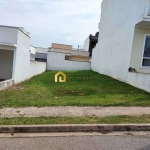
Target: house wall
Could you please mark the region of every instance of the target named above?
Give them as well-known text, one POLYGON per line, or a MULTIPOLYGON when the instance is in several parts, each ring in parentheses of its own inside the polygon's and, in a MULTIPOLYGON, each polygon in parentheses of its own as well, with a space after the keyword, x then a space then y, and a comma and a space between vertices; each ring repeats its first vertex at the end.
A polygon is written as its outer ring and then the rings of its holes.
POLYGON ((89 66, 91 65, 90 62, 83 62, 73 61, 65 60, 65 56, 68 55, 66 56, 70 56, 69 54, 59 53, 52 52, 48 52, 47 61, 47 70, 90 70, 91 67, 89 66))
POLYGON ((14 71, 13 78, 15 83, 18 83, 27 79, 28 79, 29 70, 30 64, 30 37, 25 34, 19 30, 18 29, 17 48, 15 52, 14 63, 14 71))
MULTIPOLYGON (((147 82, 149 81, 150 75, 147 74, 147 75, 139 73, 130 73, 129 74, 128 69, 130 66, 131 55, 132 51, 132 47, 134 36, 135 26, 143 17, 145 12, 145 8, 146 0, 104 0, 102 4, 102 11, 101 15, 99 40, 98 44, 96 46, 93 50, 92 61, 91 66, 94 71, 107 75, 122 81, 126 82, 139 88, 141 88, 147 91, 150 91, 150 86, 147 82)), ((131 62, 134 66, 136 62, 131 62)), ((141 44, 144 40, 140 40, 141 44)), ((139 47, 141 51, 144 49, 139 47)), ((133 56, 135 60, 135 58, 137 56, 133 56)), ((138 63, 140 62, 141 64, 141 59, 138 63)), ((135 34, 139 34, 138 32, 135 34)), ((141 35, 140 38, 142 37, 141 35)))
POLYGON ((72 50, 72 45, 68 45, 62 44, 52 43, 52 46, 51 47, 55 49, 61 49, 68 50, 72 50))
POLYGON ((0 90, 2 90, 11 86, 14 84, 14 80, 12 78, 11 80, 7 80, 2 82, 0 82, 0 90))
POLYGON ((138 73, 130 73, 128 74, 128 78, 127 82, 132 85, 139 88, 144 90, 148 92, 150 92, 150 74, 138 73))
POLYGON ((14 73, 15 71, 13 78, 15 83, 18 83, 28 79, 35 75, 42 73, 46 70, 46 63, 33 61, 30 61, 30 37, 18 30, 18 34, 17 49, 15 54, 14 69, 14 73))
POLYGON ((29 74, 29 78, 30 78, 36 75, 43 73, 46 69, 46 63, 44 62, 30 61, 30 65, 29 74))
POLYGON ((31 61, 35 61, 35 54, 30 53, 30 59, 31 61))
POLYGON ((36 49, 32 46, 30 46, 30 60, 35 61, 35 55, 36 49))
POLYGON ((69 53, 72 55, 85 56, 89 56, 89 52, 87 51, 81 51, 77 50, 73 50, 69 53))
POLYGON ((42 53, 47 54, 47 53, 49 49, 50 48, 45 48, 37 47, 35 48, 37 53, 42 53))
POLYGON ((71 52, 71 50, 62 49, 58 48, 51 48, 50 51, 63 53, 70 54, 71 52))
POLYGON ((77 61, 84 62, 89 62, 89 60, 90 58, 86 56, 79 56, 75 55, 71 55, 69 56, 65 56, 65 60, 77 61))
POLYGON ((6 27, 0 26, 0 42, 2 43, 6 43, 17 44, 17 39, 18 29, 16 28, 6 27))
POLYGON ((89 47, 90 41, 89 35, 88 37, 85 41, 83 47, 83 48, 85 51, 89 51, 89 47))
POLYGON ((33 60, 34 60, 35 47, 30 47, 30 38, 27 32, 26 33, 22 27, 21 31, 20 29, 16 27, 0 26, 0 79, 4 79, 9 80, 7 79, 12 79, 11 81, 3 82, 0 83, 0 90, 17 83, 21 82, 30 78, 35 75, 42 73, 46 70, 46 63, 36 62, 34 61, 30 62, 30 58, 33 60), (30 56, 30 54, 33 54, 33 55, 30 56))
POLYGON ((47 58, 47 53, 49 49, 48 48, 44 48, 36 47, 36 51, 35 58, 36 61, 41 61, 46 62, 47 58))
POLYGON ((85 56, 89 56, 89 52, 87 51, 73 50, 69 50, 61 49, 51 48, 50 51, 53 52, 63 53, 68 54, 74 55, 85 56))
POLYGON ((4 80, 12 79, 13 62, 14 51, 12 50, 1 50, 0 48, 0 79, 6 79, 4 80))
POLYGON ((141 28, 137 27, 135 28, 134 37, 132 50, 131 61, 130 65, 133 69, 134 67, 136 71, 140 73, 150 73, 150 68, 144 68, 142 67, 143 55, 145 44, 145 35, 148 34, 150 35, 150 29, 146 28, 141 28))
POLYGON ((30 52, 31 54, 35 54, 36 52, 36 48, 30 45, 30 52))
POLYGON ((36 53, 36 58, 47 59, 47 54, 43 53, 36 53))

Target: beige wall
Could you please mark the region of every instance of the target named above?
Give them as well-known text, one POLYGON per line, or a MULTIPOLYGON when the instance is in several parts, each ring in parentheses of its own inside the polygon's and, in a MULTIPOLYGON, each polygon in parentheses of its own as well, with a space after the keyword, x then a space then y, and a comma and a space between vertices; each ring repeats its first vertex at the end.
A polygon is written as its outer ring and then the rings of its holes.
POLYGON ((50 51, 61 53, 69 54, 72 55, 85 56, 89 56, 89 52, 85 51, 73 50, 57 49, 59 48, 55 49, 57 48, 51 48, 50 51))
POLYGON ((50 47, 57 49, 71 50, 72 50, 72 45, 68 45, 60 44, 52 43, 52 46, 50 47))
POLYGON ((66 60, 76 61, 83 62, 89 62, 89 57, 81 56, 74 56, 76 55, 68 56, 66 54, 65 59, 66 60))
POLYGON ((1 50, 0 48, 0 79, 6 79, 4 80, 12 79, 12 75, 13 61, 13 57, 14 51, 10 50, 1 50))
POLYGON ((56 48, 51 48, 50 51, 55 52, 61 53, 70 54, 71 50, 60 49, 56 48))
POLYGON ((150 34, 150 29, 146 28, 144 28, 136 27, 135 29, 133 43, 132 51, 131 60, 130 67, 135 68, 135 69, 137 72, 146 73, 150 73, 150 68, 142 68, 142 64, 143 52, 145 44, 145 36, 146 34, 150 34))

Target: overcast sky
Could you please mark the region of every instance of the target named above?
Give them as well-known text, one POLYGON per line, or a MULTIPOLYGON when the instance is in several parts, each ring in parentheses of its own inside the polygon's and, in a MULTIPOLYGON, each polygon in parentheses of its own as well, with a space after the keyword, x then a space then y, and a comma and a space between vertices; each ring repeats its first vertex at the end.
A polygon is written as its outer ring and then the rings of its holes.
POLYGON ((31 44, 36 47, 50 47, 52 43, 56 43, 72 45, 76 48, 79 45, 83 46, 85 40, 89 34, 95 34, 98 30, 98 25, 100 18, 101 4, 102 0, 0 0, 0 24, 3 25, 15 26, 20 27, 24 27, 26 31, 30 32, 31 40, 31 44))

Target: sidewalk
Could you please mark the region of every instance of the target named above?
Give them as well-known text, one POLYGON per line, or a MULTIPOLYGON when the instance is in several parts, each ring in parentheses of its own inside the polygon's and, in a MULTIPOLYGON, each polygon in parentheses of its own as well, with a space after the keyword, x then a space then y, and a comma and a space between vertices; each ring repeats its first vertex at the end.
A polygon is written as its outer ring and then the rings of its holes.
POLYGON ((35 107, 19 108, 8 108, 0 109, 0 118, 7 117, 9 118, 14 117, 22 117, 20 116, 29 117, 42 117, 59 116, 67 116, 65 117, 74 116, 78 117, 83 116, 98 116, 102 117, 109 116, 124 115, 133 116, 137 116, 145 114, 150 114, 150 107, 70 107, 66 106, 68 107, 43 107, 39 108, 35 107))

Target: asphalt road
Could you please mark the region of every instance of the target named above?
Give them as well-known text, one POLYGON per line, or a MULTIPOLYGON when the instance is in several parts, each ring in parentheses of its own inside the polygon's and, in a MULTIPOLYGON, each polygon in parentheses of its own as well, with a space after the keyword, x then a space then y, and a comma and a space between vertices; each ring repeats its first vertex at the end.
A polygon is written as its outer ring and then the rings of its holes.
POLYGON ((150 136, 142 135, 134 135, 130 134, 126 135, 97 135, 99 134, 91 135, 84 135, 86 134, 78 135, 69 135, 69 136, 62 133, 60 137, 59 135, 55 136, 39 137, 40 136, 22 137, 24 136, 16 137, 11 138, 6 136, 1 136, 0 139, 0 150, 150 150, 150 136))

